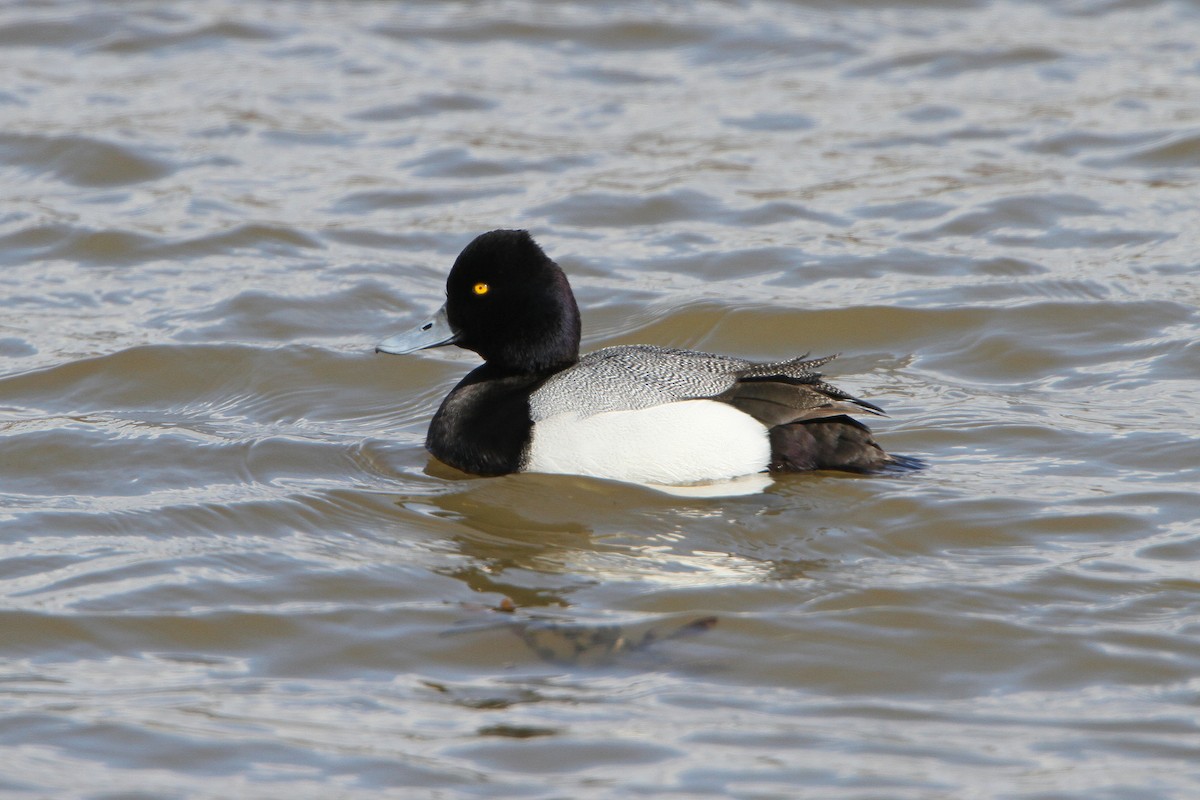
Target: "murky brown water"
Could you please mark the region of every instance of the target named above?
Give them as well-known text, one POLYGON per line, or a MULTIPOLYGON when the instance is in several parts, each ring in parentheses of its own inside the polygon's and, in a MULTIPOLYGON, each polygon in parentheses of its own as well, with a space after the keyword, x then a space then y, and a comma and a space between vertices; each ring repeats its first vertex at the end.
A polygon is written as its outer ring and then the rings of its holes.
POLYGON ((1200 9, 1188 2, 711 3, 654 7, 547 4, 271 3, 11 2, 0 7, 0 788, 3 798, 731 797, 736 798, 1196 798, 1200 782, 1200 9), (689 500, 634 486, 555 475, 466 480, 430 463, 420 444, 437 401, 476 360, 467 352, 375 357, 371 346, 437 304, 452 257, 479 231, 528 226, 571 275, 585 313, 585 347, 638 342, 705 348, 763 360, 840 351, 830 377, 893 413, 875 427, 887 448, 927 459, 930 470, 900 477, 798 476, 749 497, 689 500))

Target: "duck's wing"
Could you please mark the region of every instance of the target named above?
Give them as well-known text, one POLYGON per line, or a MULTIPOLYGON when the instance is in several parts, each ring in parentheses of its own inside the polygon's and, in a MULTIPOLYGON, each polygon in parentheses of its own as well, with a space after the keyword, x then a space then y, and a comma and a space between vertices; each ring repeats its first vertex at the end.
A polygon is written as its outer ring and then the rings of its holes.
POLYGON ((757 419, 769 428, 785 424, 857 413, 886 414, 879 406, 855 397, 824 381, 816 369, 832 360, 836 355, 815 359, 798 358, 790 361, 767 364, 754 364, 738 371, 736 383, 717 398, 732 405, 757 419))
POLYGON ((575 365, 550 377, 530 397, 531 415, 535 422, 564 412, 586 416, 609 411, 634 410, 683 400, 710 399, 729 403, 771 428, 777 425, 856 412, 883 413, 877 406, 857 399, 822 380, 816 369, 834 357, 814 359, 800 358, 763 365, 738 358, 695 351, 643 345, 629 345, 602 349, 584 357, 575 365))

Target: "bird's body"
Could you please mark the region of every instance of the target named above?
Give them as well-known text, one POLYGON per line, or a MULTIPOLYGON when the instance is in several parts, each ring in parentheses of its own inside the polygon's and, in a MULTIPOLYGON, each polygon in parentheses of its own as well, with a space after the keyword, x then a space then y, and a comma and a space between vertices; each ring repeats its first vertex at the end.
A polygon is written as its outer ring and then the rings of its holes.
POLYGON ((882 414, 881 409, 825 383, 816 369, 831 359, 798 359, 764 364, 722 355, 645 345, 612 346, 579 358, 579 313, 565 276, 525 231, 498 231, 478 236, 460 255, 447 282, 447 306, 413 335, 388 339, 377 350, 399 353, 450 342, 477 351, 486 360, 451 390, 432 420, 426 446, 440 461, 473 474, 496 475, 522 471, 577 474, 656 484, 682 484, 722 480, 763 471, 788 472, 822 469, 867 472, 918 466, 918 461, 885 453, 852 413, 882 414))

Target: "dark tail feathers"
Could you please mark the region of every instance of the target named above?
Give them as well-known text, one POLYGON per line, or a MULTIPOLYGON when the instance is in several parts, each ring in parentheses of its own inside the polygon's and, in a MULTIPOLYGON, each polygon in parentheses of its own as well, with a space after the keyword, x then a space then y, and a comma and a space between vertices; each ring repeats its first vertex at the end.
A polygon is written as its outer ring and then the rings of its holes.
POLYGON ((835 470, 862 473, 905 471, 923 468, 925 464, 918 458, 889 455, 875 442, 867 426, 848 416, 841 415, 831 417, 779 425, 769 430, 772 454, 769 468, 770 472, 793 472, 815 470, 835 470))

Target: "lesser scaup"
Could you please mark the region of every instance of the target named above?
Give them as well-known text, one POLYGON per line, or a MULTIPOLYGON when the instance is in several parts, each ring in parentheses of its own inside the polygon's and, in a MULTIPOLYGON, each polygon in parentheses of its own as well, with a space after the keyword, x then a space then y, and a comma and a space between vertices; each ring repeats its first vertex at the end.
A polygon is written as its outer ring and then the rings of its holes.
POLYGON ((446 304, 418 330, 384 340, 375 351, 400 354, 451 343, 476 352, 485 360, 449 393, 432 419, 425 445, 436 458, 464 472, 489 476, 525 471, 587 475, 635 482, 671 485, 723 480, 759 472, 792 472, 822 469, 864 472, 920 466, 918 460, 886 454, 852 413, 883 414, 879 406, 855 398, 823 381, 815 370, 833 357, 762 364, 727 356, 647 345, 615 346, 579 358, 580 314, 566 276, 525 230, 497 230, 477 236, 459 255, 447 279, 446 304))

